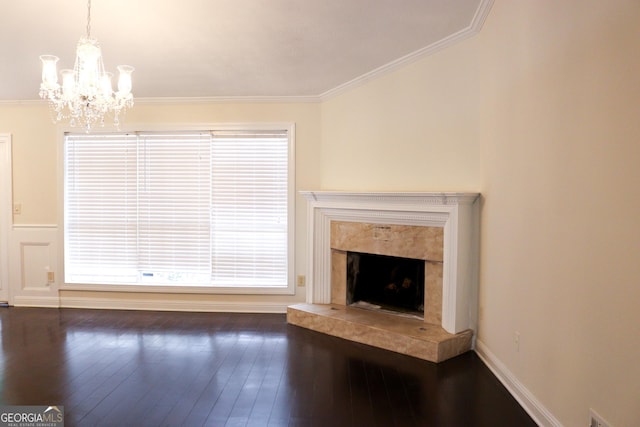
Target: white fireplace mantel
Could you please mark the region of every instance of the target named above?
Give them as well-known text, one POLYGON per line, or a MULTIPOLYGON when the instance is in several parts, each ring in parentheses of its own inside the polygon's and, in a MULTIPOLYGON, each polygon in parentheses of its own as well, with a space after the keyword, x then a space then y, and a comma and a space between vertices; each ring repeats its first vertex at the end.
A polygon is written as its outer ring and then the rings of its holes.
POLYGON ((331 263, 330 230, 331 221, 341 221, 439 227, 444 228, 442 326, 448 333, 458 333, 468 329, 477 330, 478 291, 479 193, 439 192, 360 192, 300 191, 308 202, 307 216, 308 242, 307 289, 306 302, 313 304, 329 304, 331 300, 331 263))

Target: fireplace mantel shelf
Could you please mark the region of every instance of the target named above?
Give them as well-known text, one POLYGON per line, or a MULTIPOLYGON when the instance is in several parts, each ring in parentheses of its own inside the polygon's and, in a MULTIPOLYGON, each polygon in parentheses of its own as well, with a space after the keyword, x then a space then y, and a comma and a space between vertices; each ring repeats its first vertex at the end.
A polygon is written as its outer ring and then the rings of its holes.
POLYGON ((410 203, 419 206, 420 204, 435 205, 473 204, 478 197, 480 193, 460 192, 354 192, 332 191, 299 191, 309 201, 329 203, 333 202, 344 203, 348 201, 350 203, 360 203, 364 202, 388 205, 410 203))

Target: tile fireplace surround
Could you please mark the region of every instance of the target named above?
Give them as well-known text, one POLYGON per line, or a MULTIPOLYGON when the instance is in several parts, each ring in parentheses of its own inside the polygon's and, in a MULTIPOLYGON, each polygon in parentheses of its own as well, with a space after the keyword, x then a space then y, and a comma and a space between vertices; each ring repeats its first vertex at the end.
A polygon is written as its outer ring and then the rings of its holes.
POLYGON ((479 202, 479 193, 395 192, 375 192, 358 193, 315 191, 302 191, 302 195, 307 199, 308 238, 307 285, 306 303, 290 306, 287 311, 287 321, 292 324, 342 338, 378 347, 435 362, 440 362, 472 349, 477 322, 477 293, 479 202), (367 310, 348 306, 346 295, 346 251, 420 259, 425 261, 425 290, 424 319, 409 318, 393 313, 367 310))

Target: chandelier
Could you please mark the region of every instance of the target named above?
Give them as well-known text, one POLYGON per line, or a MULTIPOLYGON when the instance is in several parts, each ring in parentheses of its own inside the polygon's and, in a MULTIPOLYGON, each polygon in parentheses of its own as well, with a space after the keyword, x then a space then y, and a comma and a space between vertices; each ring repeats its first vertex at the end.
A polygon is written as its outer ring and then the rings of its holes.
POLYGON ((47 99, 52 110, 54 123, 68 118, 71 126, 83 126, 88 133, 94 125, 104 126, 106 114, 112 114, 115 127, 119 126, 119 115, 133 106, 132 83, 132 77, 133 67, 125 65, 118 66, 119 76, 116 93, 112 89, 112 78, 113 74, 105 71, 100 46, 96 39, 91 38, 91 0, 88 0, 88 7, 86 36, 81 37, 77 45, 74 69, 64 69, 60 72, 62 84, 58 83, 57 63, 59 58, 52 55, 44 55, 40 56, 42 63, 42 81, 39 94, 42 99, 47 99))

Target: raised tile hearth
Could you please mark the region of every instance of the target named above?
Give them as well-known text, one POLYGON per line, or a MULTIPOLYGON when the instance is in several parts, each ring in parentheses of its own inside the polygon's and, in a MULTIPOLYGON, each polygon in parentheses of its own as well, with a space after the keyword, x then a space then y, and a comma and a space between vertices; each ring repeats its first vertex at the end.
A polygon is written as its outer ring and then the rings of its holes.
MULTIPOLYGON (((286 317, 289 323, 338 337, 378 347, 434 362, 439 362, 471 350, 473 346, 477 314, 477 255, 478 195, 474 193, 375 193, 301 192, 308 199, 308 228, 309 232, 307 302, 289 307, 286 317), (424 261, 424 283, 419 283, 424 289, 424 315, 420 318, 408 317, 392 310, 367 310, 350 305, 352 296, 347 290, 347 254, 354 252, 424 261)), ((381 287, 368 289, 387 289, 385 281, 381 287)))
POLYGON ((440 362, 461 354, 470 350, 472 346, 473 331, 469 330, 456 334, 450 334, 439 326, 426 323, 419 320, 395 316, 391 314, 381 313, 341 305, 327 304, 297 304, 287 308, 287 321, 291 324, 352 341, 388 350, 433 362, 440 362))

